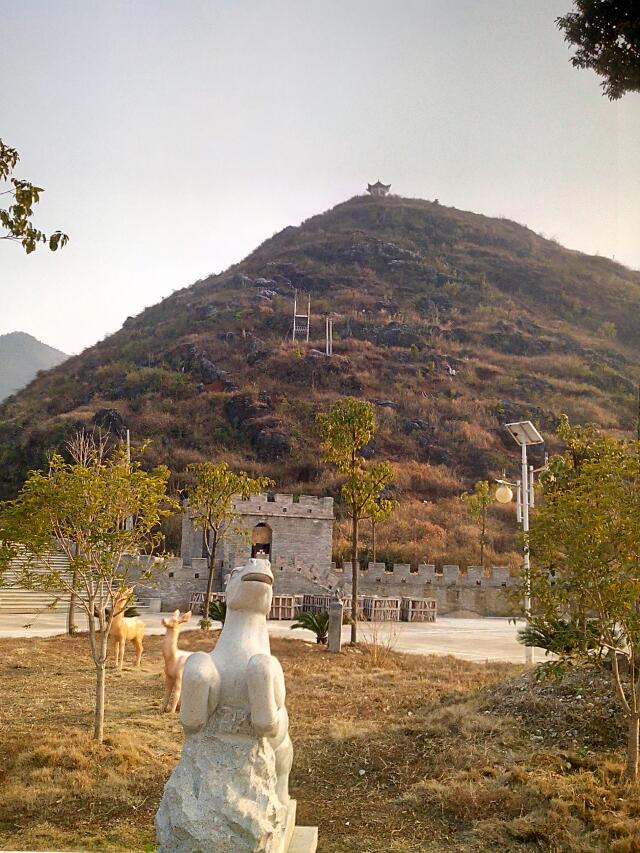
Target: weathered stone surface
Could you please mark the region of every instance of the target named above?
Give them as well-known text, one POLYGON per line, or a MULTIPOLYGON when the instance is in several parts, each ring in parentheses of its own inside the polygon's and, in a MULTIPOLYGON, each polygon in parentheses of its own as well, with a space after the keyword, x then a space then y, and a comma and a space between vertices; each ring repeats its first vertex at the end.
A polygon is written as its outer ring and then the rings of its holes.
POLYGON ((334 653, 339 653, 341 650, 341 638, 344 608, 342 600, 336 594, 330 603, 329 612, 328 643, 328 651, 334 653))
POLYGON ((269 350, 266 344, 259 338, 251 334, 249 341, 249 345, 246 359, 249 366, 253 366, 262 362, 268 358, 269 350))
POLYGON ((276 794, 275 754, 267 738, 253 737, 249 715, 229 708, 220 708, 210 718, 204 730, 188 738, 180 760, 166 785, 160 808, 156 817, 157 836, 162 853, 278 853, 282 850, 282 834, 286 825, 287 807, 280 802, 276 794))

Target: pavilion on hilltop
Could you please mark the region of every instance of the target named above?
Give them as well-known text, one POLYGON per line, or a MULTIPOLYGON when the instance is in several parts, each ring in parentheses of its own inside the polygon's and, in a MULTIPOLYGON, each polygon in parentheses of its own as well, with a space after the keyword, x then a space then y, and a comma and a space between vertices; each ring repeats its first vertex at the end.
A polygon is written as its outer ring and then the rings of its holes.
POLYGON ((389 192, 391 185, 386 185, 381 183, 379 179, 375 184, 368 184, 367 189, 368 193, 374 196, 386 196, 389 192))

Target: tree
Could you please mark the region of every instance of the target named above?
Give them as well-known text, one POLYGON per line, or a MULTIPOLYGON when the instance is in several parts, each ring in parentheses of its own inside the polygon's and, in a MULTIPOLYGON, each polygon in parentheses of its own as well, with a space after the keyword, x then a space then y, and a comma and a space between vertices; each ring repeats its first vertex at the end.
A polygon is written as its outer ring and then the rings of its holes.
POLYGON ((87 615, 91 651, 96 670, 96 693, 93 736, 101 743, 103 739, 106 665, 109 634, 115 612, 114 604, 122 588, 134 589, 137 581, 150 579, 153 569, 148 568, 133 579, 131 555, 144 554, 151 558, 163 541, 159 528, 160 520, 178 508, 178 504, 166 495, 169 470, 163 467, 151 472, 142 471, 139 463, 129 463, 123 448, 116 448, 107 458, 102 444, 90 441, 90 449, 82 464, 65 462, 59 454, 53 454, 47 471, 31 471, 18 496, 0 507, 0 540, 6 544, 0 556, 0 580, 18 554, 22 557, 15 582, 20 586, 47 591, 55 595, 75 593, 77 587, 80 591, 77 601, 87 615), (68 558, 72 576, 56 567, 53 556, 61 550, 68 558))
POLYGON ((68 241, 68 236, 60 231, 55 231, 48 237, 32 224, 33 208, 40 200, 43 189, 29 182, 12 176, 20 158, 17 150, 8 146, 0 138, 0 195, 5 195, 14 200, 7 209, 0 209, 0 226, 6 233, 0 235, 0 239, 20 242, 28 254, 34 251, 39 243, 48 243, 50 250, 54 251, 65 246, 68 241))
POLYGON ((341 496, 352 522, 351 541, 352 587, 351 644, 357 643, 357 615, 359 526, 361 521, 376 513, 378 508, 387 505, 381 494, 393 477, 392 469, 388 462, 371 463, 367 464, 360 451, 374 436, 376 424, 373 406, 369 403, 351 398, 341 398, 334 403, 328 413, 318 413, 317 422, 321 436, 324 461, 334 465, 347 478, 341 488, 341 496))
POLYGON ((393 500, 380 497, 377 501, 373 501, 368 517, 371 524, 372 538, 372 560, 376 563, 377 549, 376 533, 378 525, 388 520, 391 516, 396 507, 397 502, 393 500))
POLYGON ((488 481, 477 481, 474 487, 474 492, 463 494, 461 498, 465 505, 471 517, 479 527, 480 531, 480 564, 484 569, 484 553, 486 542, 486 526, 488 510, 492 503, 493 499, 492 489, 488 481))
POLYGON ((193 463, 188 468, 194 475, 194 483, 189 492, 188 507, 195 528, 202 531, 208 560, 208 572, 207 589, 202 619, 205 628, 209 626, 208 607, 212 592, 217 549, 230 533, 242 535, 247 532, 239 526, 240 516, 233 508, 233 499, 238 496, 244 499, 260 493, 275 483, 267 477, 252 478, 245 472, 234 473, 226 463, 193 463))
POLYGON ((574 0, 574 10, 556 20, 558 27, 564 31, 565 40, 578 49, 570 61, 575 67, 591 69, 604 78, 601 84, 605 94, 612 100, 616 100, 629 91, 640 91, 640 17, 637 0, 574 0))
POLYGON ((561 662, 552 666, 558 670, 575 659, 601 666, 600 648, 608 649, 615 692, 628 727, 626 777, 637 779, 640 720, 640 443, 619 441, 598 433, 592 428, 572 428, 564 417, 558 432, 567 443, 566 453, 553 458, 541 478, 544 499, 537 512, 529 537, 532 560, 531 582, 534 610, 530 628, 542 635, 551 631, 554 648, 561 662), (563 637, 555 637, 559 629, 563 637))

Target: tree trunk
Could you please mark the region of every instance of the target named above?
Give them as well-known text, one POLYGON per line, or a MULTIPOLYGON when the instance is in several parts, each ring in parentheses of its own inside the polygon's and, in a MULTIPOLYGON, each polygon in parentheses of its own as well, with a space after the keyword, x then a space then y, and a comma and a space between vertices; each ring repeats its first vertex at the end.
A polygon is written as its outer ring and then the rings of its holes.
POLYGON ((104 733, 105 688, 106 674, 106 660, 103 654, 100 662, 96 662, 96 695, 95 706, 94 729, 94 737, 99 743, 103 743, 104 733))
POLYGON ((486 523, 486 519, 484 514, 482 518, 481 535, 480 544, 481 560, 480 560, 482 568, 484 569, 484 555, 485 539, 486 523))
POLYGON ((209 552, 208 575, 207 588, 203 610, 203 617, 208 623, 210 619, 209 614, 209 605, 211 597, 213 584, 213 580, 215 568, 215 561, 217 546, 217 539, 214 535, 209 552))
POLYGON ((374 564, 376 561, 376 525, 372 521, 372 557, 374 564))
POLYGON ((352 566, 352 596, 351 619, 351 644, 357 643, 357 608, 358 586, 359 575, 358 558, 358 519, 357 514, 354 509, 352 521, 352 552, 351 556, 352 566))
POLYGON ((76 592, 77 580, 77 572, 74 568, 72 575, 72 579, 71 583, 72 589, 70 596, 67 618, 67 631, 68 635, 75 635, 77 628, 75 624, 75 615, 77 596, 76 592))
POLYGON ((638 774, 638 754, 640 742, 640 714, 634 714, 628 717, 627 759, 624 776, 629 780, 636 781, 638 774))

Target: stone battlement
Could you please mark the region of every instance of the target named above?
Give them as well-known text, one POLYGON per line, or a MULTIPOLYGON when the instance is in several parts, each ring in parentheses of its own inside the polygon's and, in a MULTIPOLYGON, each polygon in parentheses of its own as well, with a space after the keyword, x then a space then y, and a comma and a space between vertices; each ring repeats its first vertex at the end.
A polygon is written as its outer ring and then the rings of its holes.
MULTIPOLYGON (((503 588, 516 586, 519 580, 511 576, 508 567, 494 567, 486 569, 476 566, 468 566, 466 572, 457 565, 444 565, 440 573, 433 564, 421 564, 414 568, 407 564, 396 563, 389 567, 384 563, 369 562, 367 568, 361 569, 360 576, 362 580, 372 582, 379 581, 388 583, 431 584, 441 587, 453 586, 483 588, 503 588)), ((341 570, 334 561, 332 570, 336 575, 343 574, 347 580, 351 575, 351 562, 345 562, 341 570)))
POLYGON ((234 498, 233 505, 234 510, 243 515, 270 517, 292 516, 297 518, 328 519, 333 520, 333 497, 319 497, 307 495, 301 495, 296 499, 292 494, 271 494, 264 493, 244 500, 239 496, 234 498))

